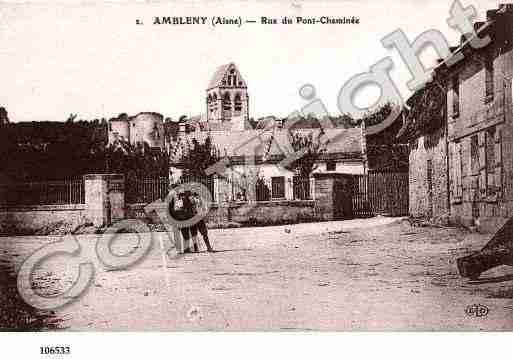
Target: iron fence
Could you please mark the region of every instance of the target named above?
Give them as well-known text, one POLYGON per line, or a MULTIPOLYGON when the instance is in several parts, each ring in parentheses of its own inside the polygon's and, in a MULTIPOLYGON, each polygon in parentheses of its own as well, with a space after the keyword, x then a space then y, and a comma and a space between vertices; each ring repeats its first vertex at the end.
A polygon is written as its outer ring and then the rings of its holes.
POLYGON ((293 176, 293 198, 296 200, 311 200, 311 198, 310 178, 306 177, 305 178, 297 176, 293 176))
POLYGON ((182 176, 176 184, 193 183, 197 183, 202 184, 202 186, 193 191, 199 191, 198 195, 202 198, 211 198, 212 201, 216 202, 214 187, 214 181, 213 177, 202 177, 186 176, 182 176))
POLYGON ((364 217, 379 214, 385 214, 393 216, 406 216, 409 212, 409 195, 408 190, 409 182, 408 173, 384 173, 378 172, 376 173, 370 173, 366 175, 355 175, 353 181, 353 191, 352 195, 353 209, 353 214, 358 217, 364 217))
MULTIPOLYGON (((126 188, 125 201, 128 203, 150 203, 160 199, 163 200, 167 197, 171 187, 174 186, 186 183, 200 183, 205 185, 197 189, 200 191, 209 191, 211 198, 214 198, 214 183, 212 177, 203 177, 199 178, 195 177, 182 177, 175 183, 170 184, 168 177, 146 177, 144 178, 131 178, 126 180, 126 188)), ((202 198, 207 198, 205 194, 199 193, 202 198)))
POLYGON ((85 203, 84 183, 82 179, 76 180, 49 181, 39 182, 29 182, 0 184, 0 205, 8 206, 25 205, 51 205, 74 204, 81 204, 85 203))
POLYGON ((125 199, 126 203, 150 203, 160 199, 165 199, 169 191, 169 179, 166 177, 148 177, 144 178, 127 178, 125 189, 126 187, 125 199))

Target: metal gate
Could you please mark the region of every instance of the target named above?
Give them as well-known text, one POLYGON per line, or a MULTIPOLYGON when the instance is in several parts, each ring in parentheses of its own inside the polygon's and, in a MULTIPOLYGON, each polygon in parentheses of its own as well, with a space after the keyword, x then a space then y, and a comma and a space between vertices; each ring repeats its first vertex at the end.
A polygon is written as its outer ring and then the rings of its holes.
POLYGON ((391 216, 407 216, 409 213, 409 180, 408 173, 402 172, 395 173, 381 172, 376 172, 365 175, 357 175, 353 176, 353 190, 352 197, 353 217, 368 217, 380 214, 391 216))

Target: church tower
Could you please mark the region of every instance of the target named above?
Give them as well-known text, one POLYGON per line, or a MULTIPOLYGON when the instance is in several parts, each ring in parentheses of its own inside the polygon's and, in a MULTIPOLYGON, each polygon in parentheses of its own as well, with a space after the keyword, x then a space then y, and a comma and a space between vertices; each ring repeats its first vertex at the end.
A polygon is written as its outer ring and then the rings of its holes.
POLYGON ((206 91, 207 120, 211 123, 221 123, 224 129, 229 129, 233 131, 240 131, 245 130, 249 119, 249 100, 246 83, 235 64, 231 63, 219 67, 216 71, 206 91))

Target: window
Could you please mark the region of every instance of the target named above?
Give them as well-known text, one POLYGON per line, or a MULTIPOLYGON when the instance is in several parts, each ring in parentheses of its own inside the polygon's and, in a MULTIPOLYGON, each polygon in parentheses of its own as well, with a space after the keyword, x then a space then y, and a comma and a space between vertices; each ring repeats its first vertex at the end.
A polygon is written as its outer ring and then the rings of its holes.
POLYGON ((488 174, 493 174, 495 170, 495 128, 490 128, 486 133, 486 170, 488 174))
POLYGON ((294 176, 293 179, 293 195, 294 199, 299 200, 306 200, 311 199, 310 196, 310 179, 307 177, 294 176))
POLYGON ((230 74, 228 76, 228 85, 231 86, 236 86, 237 84, 237 79, 234 68, 233 70, 232 68, 230 71, 230 74))
POLYGON ((227 91, 224 95, 223 100, 223 110, 228 112, 228 116, 231 109, 231 100, 230 95, 227 91))
POLYGON ((453 111, 453 117, 458 117, 459 115, 459 110, 460 106, 459 101, 459 79, 457 75, 456 76, 452 78, 452 87, 453 99, 452 103, 453 111))
POLYGON ((427 161, 427 178, 428 192, 431 193, 432 189, 433 168, 433 167, 431 158, 430 160, 429 158, 427 161))
POLYGON ((470 166, 471 168, 471 175, 475 175, 479 174, 479 150, 478 135, 476 134, 471 137, 471 162, 470 166))
POLYGON ((492 54, 489 54, 486 59, 485 66, 485 102, 489 102, 493 100, 494 92, 494 73, 493 58, 492 54))
POLYGON ((431 159, 427 159, 427 178, 428 194, 427 192, 428 198, 428 216, 432 218, 433 212, 433 164, 431 159))
POLYGON ((495 159, 495 128, 491 128, 486 131, 485 145, 486 167, 486 191, 487 195, 492 195, 496 193, 495 184, 495 164, 496 166, 495 159))
POLYGON ((271 180, 272 189, 271 194, 273 199, 278 199, 285 198, 285 177, 281 176, 282 177, 272 177, 271 180))
POLYGON ((452 187, 454 198, 454 200, 458 202, 462 200, 462 160, 461 143, 459 142, 454 143, 452 157, 453 158, 452 165, 452 187))
POLYGON ((242 104, 241 97, 240 93, 237 93, 234 99, 234 111, 239 115, 242 110, 242 104))
POLYGON ((336 162, 334 161, 328 161, 326 164, 326 170, 329 171, 335 171, 336 169, 336 162))

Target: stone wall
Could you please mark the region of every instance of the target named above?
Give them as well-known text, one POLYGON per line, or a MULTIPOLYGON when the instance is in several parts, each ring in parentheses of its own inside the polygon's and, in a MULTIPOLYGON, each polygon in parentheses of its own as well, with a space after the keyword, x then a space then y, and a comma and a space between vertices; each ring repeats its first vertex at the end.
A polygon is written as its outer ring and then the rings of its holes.
POLYGON ((12 235, 21 234, 47 233, 57 229, 61 233, 70 233, 80 226, 86 224, 91 224, 98 228, 108 225, 114 221, 125 218, 124 187, 124 176, 116 174, 92 174, 84 176, 85 200, 83 204, 45 205, 0 207, 0 233, 12 235))
POLYGON ((414 217, 431 218, 441 218, 448 215, 447 170, 446 145, 446 138, 443 134, 443 129, 440 129, 431 134, 419 137, 415 142, 410 145, 409 164, 409 207, 410 215, 414 217), (428 171, 428 161, 431 161, 431 190, 430 192, 427 175, 428 171))
POLYGON ((213 206, 210 211, 207 220, 212 226, 221 227, 227 223, 233 222, 245 225, 268 225, 279 224, 296 223, 312 221, 318 218, 313 201, 268 201, 264 202, 240 203, 233 203, 223 206, 213 206))
POLYGON ((85 205, 52 205, 30 206, 6 207, 0 207, 0 234, 32 234, 47 230, 56 227, 64 228, 70 232, 79 226, 85 224, 87 220, 85 213, 85 205))
POLYGON ((501 26, 496 27, 508 32, 492 35, 497 41, 490 44, 481 54, 471 53, 455 67, 455 72, 448 77, 459 79, 459 113, 454 113, 452 108, 455 91, 450 89, 447 94, 449 136, 451 220, 466 226, 475 226, 484 232, 496 231, 513 213, 513 129, 512 106, 513 50, 510 44, 504 47, 501 43, 500 38, 513 38, 513 32, 509 26, 502 27, 504 20, 508 25, 513 18, 513 13, 509 10, 501 16, 501 26), (477 59, 493 58, 493 97, 487 97, 485 89, 486 68, 477 59), (486 139, 493 134, 493 147, 494 163, 492 171, 487 166, 486 139), (472 160, 472 138, 477 139, 477 155, 472 160))
MULTIPOLYGON (((316 211, 314 201, 307 200, 305 201, 276 201, 254 202, 249 203, 245 202, 236 202, 217 204, 212 205, 206 219, 207 224, 211 227, 217 228, 221 228, 229 226, 246 225, 260 226, 308 222, 320 219, 316 211)), ((127 218, 147 220, 153 223, 161 223, 158 214, 152 212, 148 215, 145 211, 145 205, 139 204, 129 204, 126 212, 127 218)), ((160 210, 167 211, 167 206, 164 204, 160 210)))
MULTIPOLYGON (((146 204, 124 204, 124 176, 113 174, 93 174, 84 176, 85 186, 85 204, 0 208, 0 231, 5 234, 33 234, 44 228, 59 226, 66 229, 65 233, 71 233, 79 226, 87 224, 97 228, 107 226, 114 222, 127 218, 134 218, 156 223, 160 222, 158 214, 145 211, 146 204)), ((352 175, 333 174, 314 174, 314 183, 313 200, 285 200, 238 202, 221 202, 212 206, 207 217, 207 221, 211 227, 224 227, 230 225, 251 225, 258 226, 287 224, 326 220, 335 220, 352 217, 351 189, 352 175)), ((157 210, 168 211, 166 202, 157 210)))
POLYGON ((348 175, 319 173, 314 175, 314 187, 315 209, 318 217, 323 220, 334 220, 352 217, 352 201, 351 199, 352 191, 351 187, 352 183, 352 177, 348 175))

